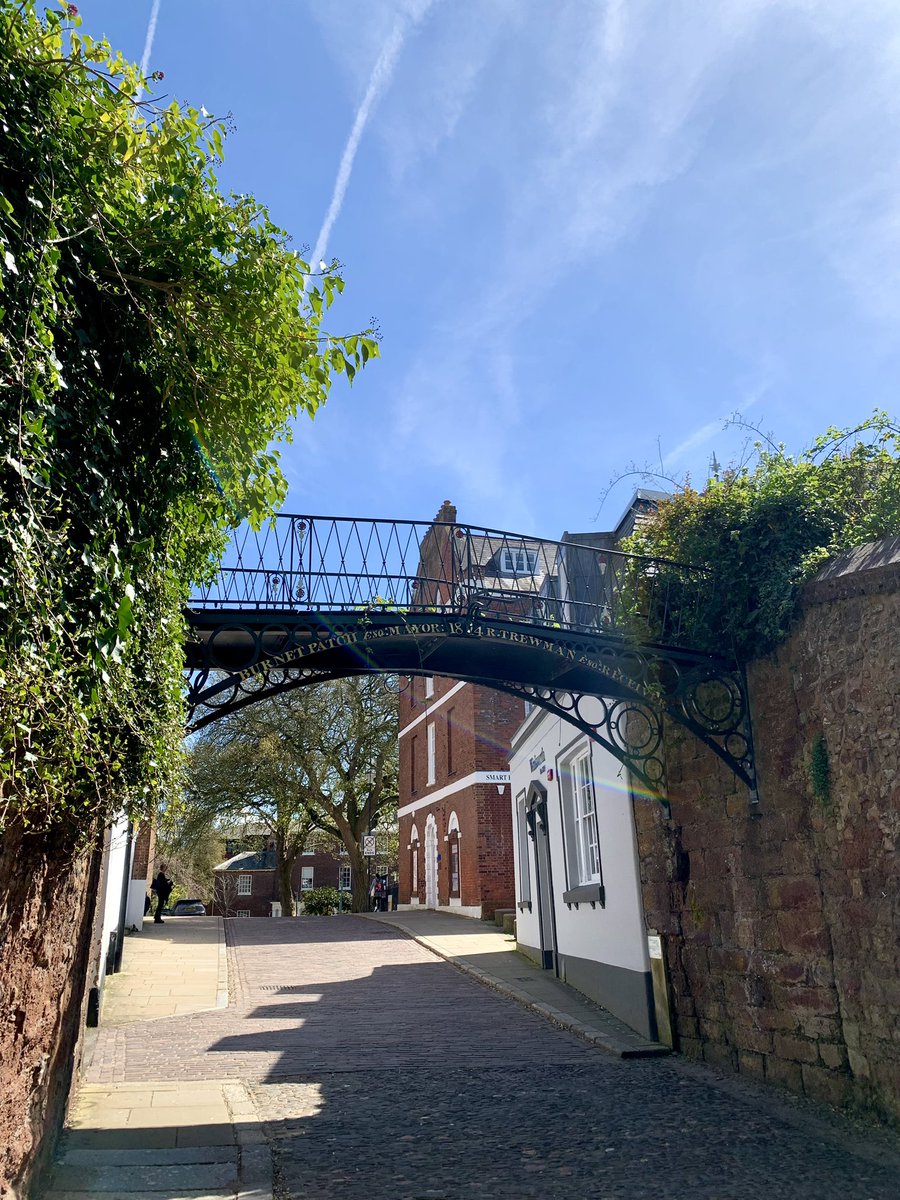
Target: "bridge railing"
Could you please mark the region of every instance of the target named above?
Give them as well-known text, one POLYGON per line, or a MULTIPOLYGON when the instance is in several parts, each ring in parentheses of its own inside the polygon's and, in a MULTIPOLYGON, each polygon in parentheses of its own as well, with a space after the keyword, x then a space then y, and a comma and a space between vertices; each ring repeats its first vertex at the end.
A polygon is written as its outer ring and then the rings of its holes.
POLYGON ((573 630, 608 632, 676 646, 688 646, 710 582, 703 571, 683 564, 625 554, 609 547, 601 535, 578 542, 559 542, 462 524, 279 514, 257 533, 245 526, 236 531, 216 579, 190 599, 191 608, 206 609, 340 613, 361 611, 478 613, 500 619, 573 630))

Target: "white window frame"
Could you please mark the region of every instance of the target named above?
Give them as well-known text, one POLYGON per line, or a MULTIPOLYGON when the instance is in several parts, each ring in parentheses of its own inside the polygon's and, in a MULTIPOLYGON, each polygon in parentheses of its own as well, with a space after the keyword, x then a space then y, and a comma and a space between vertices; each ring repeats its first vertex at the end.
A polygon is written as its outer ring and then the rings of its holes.
POLYGON ((528 549, 524 546, 520 547, 504 546, 501 551, 500 564, 501 573, 515 576, 522 575, 535 575, 538 557, 537 551, 528 549))
POLYGON ((252 894, 252 875, 246 874, 239 874, 237 880, 237 895, 243 896, 252 894))
POLYGON ((300 888, 301 892, 313 890, 314 886, 314 866, 301 866, 301 873, 300 888))
POLYGON ((424 689, 424 694, 426 699, 431 698, 434 694, 434 680, 433 676, 425 676, 424 681, 425 688, 424 689))
POLYGON ((339 868, 339 883, 338 881, 339 890, 346 891, 351 890, 352 882, 352 870, 350 865, 346 864, 342 864, 339 868))
POLYGON ((575 858, 579 884, 602 882, 602 875, 596 805, 596 794, 594 784, 590 749, 574 757, 570 765, 572 796, 572 826, 575 844, 575 858))
POLYGON ((435 785, 436 780, 436 741, 435 722, 429 722, 426 728, 427 748, 427 786, 435 785))
POLYGON ((236 911, 236 917, 241 918, 250 918, 251 914, 250 910, 246 909, 240 909, 236 911))

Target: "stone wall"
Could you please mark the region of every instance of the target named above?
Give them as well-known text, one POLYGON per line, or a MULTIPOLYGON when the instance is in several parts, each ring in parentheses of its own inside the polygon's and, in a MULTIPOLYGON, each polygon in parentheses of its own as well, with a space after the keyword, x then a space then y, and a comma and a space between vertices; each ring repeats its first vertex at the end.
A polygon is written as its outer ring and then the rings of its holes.
POLYGON ((747 791, 701 743, 677 729, 667 731, 671 816, 647 802, 635 803, 646 922, 664 934, 678 1046, 690 1056, 772 1081, 834 1104, 858 1106, 889 1120, 900 1120, 900 867, 896 853, 900 814, 900 538, 844 555, 806 589, 792 635, 771 657, 750 664, 748 674, 759 780, 759 814, 752 813, 747 791), (811 764, 816 744, 827 751, 829 787, 814 787, 811 764))
POLYGON ((85 981, 96 973, 96 939, 92 933, 102 854, 95 848, 73 856, 68 830, 60 829, 52 835, 25 834, 21 830, 7 829, 0 850, 0 1197, 26 1196, 30 1178, 45 1165, 63 1121, 84 1025, 85 981))

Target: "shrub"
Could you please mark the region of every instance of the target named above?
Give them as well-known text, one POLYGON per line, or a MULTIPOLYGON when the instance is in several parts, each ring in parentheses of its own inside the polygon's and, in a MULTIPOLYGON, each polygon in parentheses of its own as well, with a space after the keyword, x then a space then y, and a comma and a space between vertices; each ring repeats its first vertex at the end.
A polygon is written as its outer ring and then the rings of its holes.
POLYGON ((768 653, 788 634, 800 587, 831 555, 900 530, 900 426, 883 412, 879 412, 853 429, 830 429, 796 457, 786 454, 783 447, 757 443, 755 464, 726 470, 720 478, 710 479, 702 492, 686 486, 660 505, 657 514, 625 542, 630 552, 687 563, 709 570, 710 580, 702 592, 694 639, 695 648, 723 655, 732 650, 740 661, 768 653))
POLYGON ((338 888, 325 886, 312 889, 303 893, 302 897, 304 913, 308 915, 332 915, 342 907, 342 897, 338 888))

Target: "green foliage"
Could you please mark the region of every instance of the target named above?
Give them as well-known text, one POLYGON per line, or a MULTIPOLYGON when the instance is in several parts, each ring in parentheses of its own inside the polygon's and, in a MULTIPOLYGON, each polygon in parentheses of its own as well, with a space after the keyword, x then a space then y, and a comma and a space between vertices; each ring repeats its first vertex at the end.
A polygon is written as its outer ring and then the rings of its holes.
POLYGON ((308 890, 302 894, 303 908, 305 914, 313 916, 332 915, 342 908, 342 897, 340 891, 333 887, 325 886, 308 890))
MULTIPOLYGON (((900 427, 884 413, 878 412, 854 429, 830 429, 798 456, 790 456, 780 447, 757 443, 755 464, 728 470, 699 492, 686 485, 625 543, 625 550, 708 569, 709 585, 702 588, 699 626, 694 645, 718 654, 732 651, 743 661, 769 652, 788 634, 800 587, 832 554, 900 530, 900 427)), ((655 580, 657 595, 666 593, 660 583, 671 583, 670 598, 676 598, 684 576, 663 568, 655 580)))
POLYGON ((333 267, 309 288, 309 269, 251 196, 223 196, 214 177, 225 130, 206 113, 174 102, 163 109, 142 98, 141 73, 107 45, 82 35, 70 6, 40 14, 34 0, 0 0, 0 122, 0 461, 0 616, 6 632, 0 652, 0 826, 11 818, 41 828, 68 814, 86 832, 123 803, 141 809, 178 790, 183 718, 181 688, 182 608, 189 585, 212 572, 229 528, 244 517, 258 526, 284 497, 285 483, 271 442, 290 438, 291 419, 299 410, 312 415, 325 399, 332 370, 352 374, 379 351, 369 333, 337 340, 324 333, 320 321, 343 283, 333 267))
POLYGON ((343 846, 352 869, 354 911, 367 911, 369 861, 360 854, 362 834, 377 829, 382 840, 395 824, 398 793, 398 699, 377 675, 325 681, 277 693, 222 716, 199 733, 190 746, 183 806, 171 805, 165 824, 173 830, 174 844, 185 849, 213 827, 248 820, 267 830, 275 842, 277 861, 290 865, 308 841, 326 838, 343 846))
POLYGON ((824 805, 828 805, 831 800, 831 784, 830 765, 827 744, 823 734, 819 733, 813 739, 808 767, 809 780, 815 797, 824 805))

